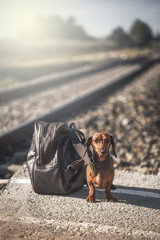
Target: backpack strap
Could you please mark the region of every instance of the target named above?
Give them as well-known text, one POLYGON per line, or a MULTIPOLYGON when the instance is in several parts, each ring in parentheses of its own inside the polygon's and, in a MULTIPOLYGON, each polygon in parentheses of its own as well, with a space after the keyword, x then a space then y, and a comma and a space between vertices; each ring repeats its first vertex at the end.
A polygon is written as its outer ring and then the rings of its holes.
POLYGON ((77 130, 74 131, 71 131, 70 134, 70 138, 72 142, 73 146, 82 159, 84 160, 86 164, 89 164, 90 163, 90 159, 88 155, 87 153, 86 155, 86 149, 84 145, 84 137, 83 140, 77 130))
POLYGON ((84 145, 84 138, 82 139, 77 130, 73 130, 75 131, 70 131, 70 138, 72 142, 73 146, 79 155, 80 155, 81 159, 79 160, 77 160, 72 163, 67 167, 67 171, 71 173, 73 175, 77 173, 78 171, 82 166, 84 162, 88 165, 90 165, 91 169, 95 170, 94 169, 94 164, 91 163, 93 163, 90 159, 87 153, 86 154, 86 149, 84 145))

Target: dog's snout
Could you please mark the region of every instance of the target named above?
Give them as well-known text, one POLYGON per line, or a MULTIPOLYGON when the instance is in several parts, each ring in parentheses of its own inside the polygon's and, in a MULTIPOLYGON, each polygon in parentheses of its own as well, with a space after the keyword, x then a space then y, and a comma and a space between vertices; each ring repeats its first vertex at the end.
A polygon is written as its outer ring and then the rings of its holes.
POLYGON ((101 154, 105 155, 106 153, 106 151, 103 147, 101 150, 101 154))

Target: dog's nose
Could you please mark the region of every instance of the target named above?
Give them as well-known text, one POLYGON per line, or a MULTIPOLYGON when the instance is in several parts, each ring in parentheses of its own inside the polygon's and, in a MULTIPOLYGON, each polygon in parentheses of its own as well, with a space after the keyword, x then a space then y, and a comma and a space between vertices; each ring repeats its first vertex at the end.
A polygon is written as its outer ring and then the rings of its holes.
POLYGON ((101 154, 105 155, 106 153, 106 151, 103 147, 101 150, 101 154))

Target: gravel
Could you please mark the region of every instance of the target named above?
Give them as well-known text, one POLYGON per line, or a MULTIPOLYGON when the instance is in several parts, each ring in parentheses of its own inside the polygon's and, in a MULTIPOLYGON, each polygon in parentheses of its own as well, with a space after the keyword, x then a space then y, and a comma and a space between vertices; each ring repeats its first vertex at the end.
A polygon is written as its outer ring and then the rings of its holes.
POLYGON ((140 66, 136 64, 132 66, 121 66, 98 73, 79 79, 68 84, 61 85, 39 93, 35 94, 30 94, 29 96, 16 100, 10 102, 5 104, 1 102, 0 107, 1 114, 0 115, 0 132, 4 132, 12 128, 17 126, 25 121, 30 120, 46 113, 61 105, 66 103, 93 90, 97 89, 97 87, 103 87, 106 83, 119 78, 139 68, 140 66))
POLYGON ((81 113, 71 120, 75 121, 77 128, 82 128, 87 138, 92 135, 94 132, 103 130, 108 132, 113 136, 115 140, 118 157, 115 161, 115 167, 118 169, 122 169, 140 171, 144 173, 157 174, 160 170, 160 94, 160 64, 157 64, 151 69, 147 71, 142 75, 136 78, 132 83, 108 98, 103 100, 96 106, 84 113, 81 113))
MULTIPOLYGON (((91 107, 87 110, 81 112, 75 116, 67 116, 69 122, 75 121, 77 128, 81 129, 87 138, 97 131, 107 131, 113 136, 116 144, 116 150, 118 157, 115 161, 115 168, 120 170, 122 169, 134 171, 139 171, 148 174, 158 174, 160 171, 160 109, 159 101, 160 83, 160 64, 157 64, 135 79, 132 83, 108 97, 102 100, 97 101, 97 104, 91 107)), ((80 94, 82 86, 85 92, 95 89, 100 83, 101 86, 111 79, 118 77, 138 67, 138 66, 121 67, 96 74, 80 81, 61 88, 52 89, 20 100, 16 100, 8 104, 1 105, 1 131, 6 130, 18 124, 24 120, 27 120, 48 111, 52 108, 62 104, 80 94), (59 94, 62 89, 64 89, 60 96, 59 94)), ((20 164, 23 164, 23 160, 25 161, 30 143, 30 139, 28 139, 14 150, 10 147, 9 154, 3 160, 4 163, 12 162, 17 165, 17 155, 20 160, 20 164)))

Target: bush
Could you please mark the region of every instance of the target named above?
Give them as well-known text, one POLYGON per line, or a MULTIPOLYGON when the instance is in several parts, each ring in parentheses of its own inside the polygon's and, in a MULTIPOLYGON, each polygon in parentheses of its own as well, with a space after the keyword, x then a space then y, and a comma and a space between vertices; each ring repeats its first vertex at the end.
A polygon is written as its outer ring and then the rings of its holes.
POLYGON ((130 32, 130 34, 129 35, 133 45, 136 46, 146 46, 150 44, 153 39, 152 31, 150 27, 147 24, 140 20, 136 20, 131 27, 130 32))
POLYGON ((130 45, 130 39, 127 33, 125 33, 123 29, 121 27, 117 27, 119 28, 114 29, 112 33, 109 37, 108 39, 112 41, 119 47, 129 47, 130 45))

